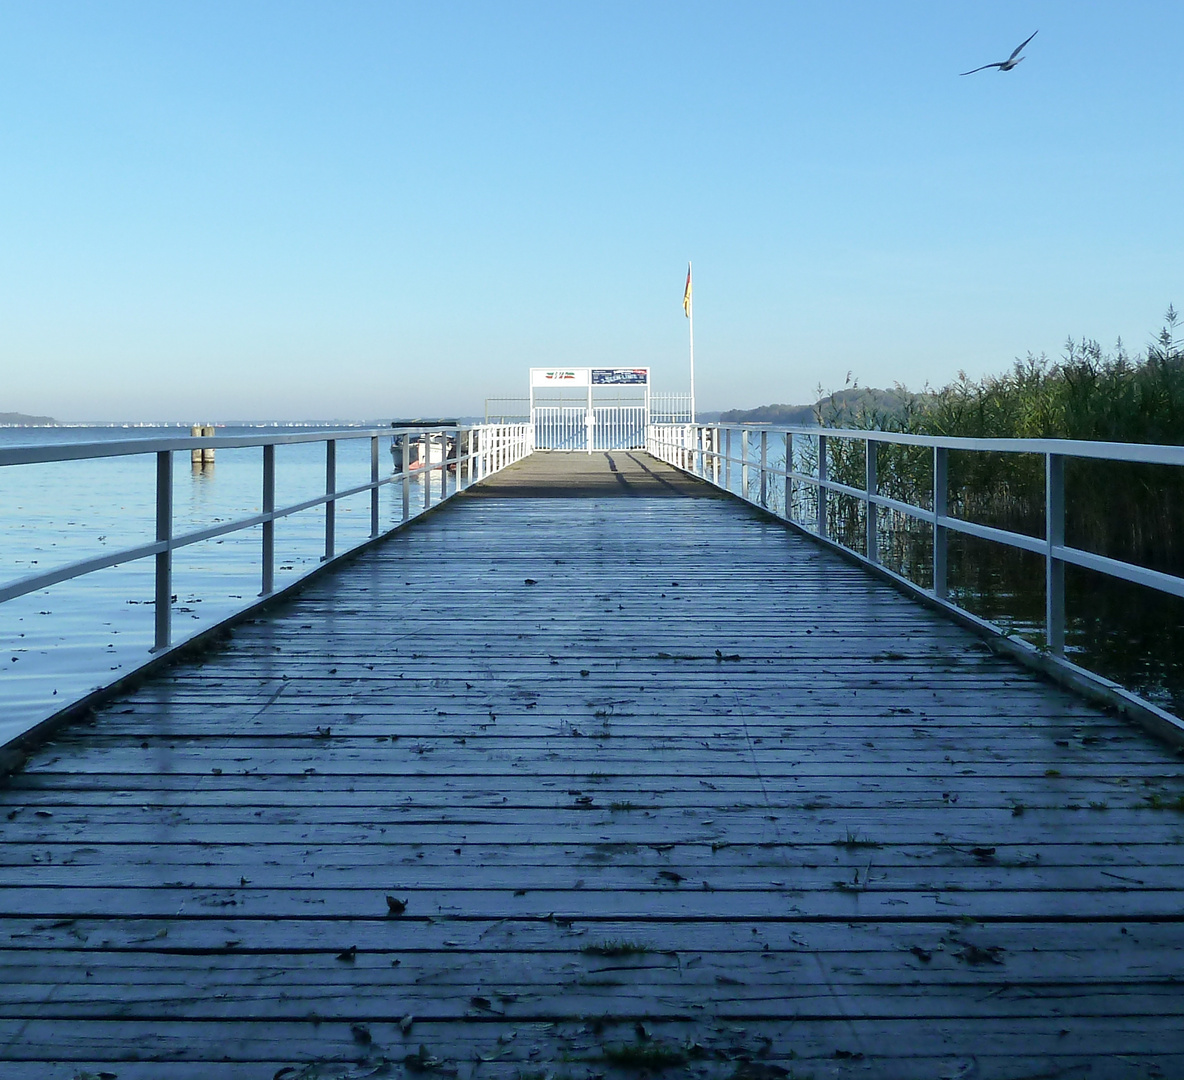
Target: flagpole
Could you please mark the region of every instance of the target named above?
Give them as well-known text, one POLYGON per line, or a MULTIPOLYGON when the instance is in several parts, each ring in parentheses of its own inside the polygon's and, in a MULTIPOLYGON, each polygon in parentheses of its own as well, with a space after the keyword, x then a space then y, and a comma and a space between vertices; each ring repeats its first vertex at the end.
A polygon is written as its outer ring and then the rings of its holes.
MULTIPOLYGON (((689 327, 690 384, 690 420, 693 425, 696 421, 694 369, 694 345, 693 322, 693 291, 690 296, 687 312, 689 327)), ((693 288, 691 281, 691 263, 688 262, 688 287, 693 288)))

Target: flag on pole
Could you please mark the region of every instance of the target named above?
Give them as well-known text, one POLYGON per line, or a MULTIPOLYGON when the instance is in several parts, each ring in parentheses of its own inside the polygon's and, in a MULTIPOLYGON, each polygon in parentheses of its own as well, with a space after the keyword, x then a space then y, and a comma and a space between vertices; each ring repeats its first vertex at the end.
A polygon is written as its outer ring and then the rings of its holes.
POLYGON ((691 307, 692 303, 692 288, 691 265, 689 262, 683 301, 683 306, 686 317, 690 318, 691 307))

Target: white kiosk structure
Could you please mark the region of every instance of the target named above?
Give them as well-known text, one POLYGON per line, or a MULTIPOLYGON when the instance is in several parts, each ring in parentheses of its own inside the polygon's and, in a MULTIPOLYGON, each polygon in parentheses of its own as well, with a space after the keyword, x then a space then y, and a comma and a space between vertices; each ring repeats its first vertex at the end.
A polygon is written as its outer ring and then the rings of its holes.
POLYGON ((530 368, 530 414, 536 450, 585 451, 643 448, 650 415, 650 368, 530 368))

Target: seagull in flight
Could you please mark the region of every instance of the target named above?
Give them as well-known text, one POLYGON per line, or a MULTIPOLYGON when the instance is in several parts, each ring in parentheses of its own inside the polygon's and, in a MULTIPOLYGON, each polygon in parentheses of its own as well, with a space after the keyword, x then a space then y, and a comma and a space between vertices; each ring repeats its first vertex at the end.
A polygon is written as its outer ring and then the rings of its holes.
POLYGON ((967 75, 990 68, 997 68, 1001 71, 1009 71, 1025 58, 1019 55, 1024 48, 1036 35, 1036 31, 1013 51, 1007 60, 1000 62, 988 64, 982 66, 960 74, 967 75))

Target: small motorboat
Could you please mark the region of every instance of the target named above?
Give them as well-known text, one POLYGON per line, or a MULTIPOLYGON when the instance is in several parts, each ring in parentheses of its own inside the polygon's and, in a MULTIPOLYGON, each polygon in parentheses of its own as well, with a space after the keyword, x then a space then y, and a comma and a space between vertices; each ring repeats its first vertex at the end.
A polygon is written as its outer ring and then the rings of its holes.
MULTIPOLYGON (((424 468, 438 467, 444 460, 456 458, 456 430, 459 422, 454 418, 416 418, 395 420, 390 423, 393 429, 412 429, 401 431, 393 436, 391 448, 395 473, 403 473, 405 462, 407 471, 411 472, 424 468)), ((455 472, 456 466, 453 460, 447 467, 450 472, 455 472)))

